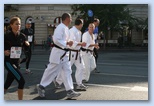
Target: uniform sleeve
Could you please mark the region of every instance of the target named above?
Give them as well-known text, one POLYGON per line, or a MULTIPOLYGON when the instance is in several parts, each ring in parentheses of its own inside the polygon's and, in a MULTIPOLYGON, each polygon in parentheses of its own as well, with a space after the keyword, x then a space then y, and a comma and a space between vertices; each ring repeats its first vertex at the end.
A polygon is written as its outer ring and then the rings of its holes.
POLYGON ((86 33, 85 32, 82 36, 82 42, 83 42, 87 43, 85 47, 83 47, 87 49, 90 45, 89 39, 89 35, 86 33))
POLYGON ((78 44, 80 42, 77 42, 74 34, 72 30, 70 30, 70 40, 74 42, 73 43, 72 48, 75 48, 78 44))

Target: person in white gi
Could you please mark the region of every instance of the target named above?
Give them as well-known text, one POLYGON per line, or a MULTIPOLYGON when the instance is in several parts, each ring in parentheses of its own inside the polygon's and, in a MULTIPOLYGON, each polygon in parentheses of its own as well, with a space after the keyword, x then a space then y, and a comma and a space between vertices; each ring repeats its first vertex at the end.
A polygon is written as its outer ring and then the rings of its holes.
POLYGON ((85 66, 85 69, 83 71, 83 82, 88 82, 89 80, 91 70, 92 72, 96 67, 96 63, 95 59, 93 55, 93 49, 96 48, 98 49, 99 48, 98 44, 95 44, 95 37, 93 33, 94 29, 95 29, 95 25, 92 23, 90 23, 88 27, 88 31, 83 34, 82 37, 82 42, 86 42, 86 46, 84 47, 82 47, 82 52, 80 53, 82 53, 85 66))
MULTIPOLYGON (((70 59, 71 63, 71 67, 74 64, 76 67, 75 77, 77 85, 76 89, 79 90, 85 91, 87 88, 86 86, 82 84, 83 69, 85 68, 84 65, 81 53, 80 54, 80 49, 82 45, 83 47, 87 45, 86 44, 85 42, 81 42, 81 36, 82 34, 80 30, 82 29, 83 25, 83 20, 79 19, 76 19, 75 22, 75 26, 73 26, 70 30, 70 40, 74 41, 73 42, 73 45, 70 47, 71 55, 70 59)), ((59 74, 56 79, 55 85, 57 89, 58 88, 60 87, 56 85, 56 84, 61 85, 63 81, 62 79, 62 75, 64 74, 60 73, 59 74)))
POLYGON ((63 81, 65 88, 65 89, 67 92, 67 97, 70 98, 76 97, 80 95, 80 93, 74 91, 72 79, 71 75, 72 71, 71 68, 71 64, 69 60, 69 53, 67 49, 67 45, 70 46, 74 45, 73 44, 73 41, 69 41, 69 31, 68 27, 72 20, 71 15, 68 13, 64 13, 62 16, 62 23, 58 25, 54 32, 53 38, 54 46, 50 54, 49 62, 50 62, 45 70, 41 80, 40 83, 41 84, 37 84, 37 88, 39 96, 41 97, 45 97, 45 87, 47 86, 53 81, 60 71, 62 71, 63 75, 63 81))

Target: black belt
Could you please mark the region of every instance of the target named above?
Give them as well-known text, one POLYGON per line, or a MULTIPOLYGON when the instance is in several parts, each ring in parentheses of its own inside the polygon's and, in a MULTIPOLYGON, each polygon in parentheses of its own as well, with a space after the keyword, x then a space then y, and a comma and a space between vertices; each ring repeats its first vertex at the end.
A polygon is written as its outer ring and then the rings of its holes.
POLYGON ((81 49, 82 51, 86 51, 88 54, 88 52, 93 53, 93 50, 82 48, 81 49))
MULTIPOLYGON (((69 50, 77 53, 76 54, 75 60, 77 60, 78 54, 80 51, 81 50, 77 50, 71 49, 69 50)), ((71 56, 71 51, 70 54, 71 56)))
MULTIPOLYGON (((62 59, 64 57, 69 50, 70 49, 64 48, 64 49, 55 44, 54 43, 54 47, 58 48, 65 51, 65 53, 59 58, 62 59)), ((70 54, 69 56, 69 62, 70 60, 70 54)))

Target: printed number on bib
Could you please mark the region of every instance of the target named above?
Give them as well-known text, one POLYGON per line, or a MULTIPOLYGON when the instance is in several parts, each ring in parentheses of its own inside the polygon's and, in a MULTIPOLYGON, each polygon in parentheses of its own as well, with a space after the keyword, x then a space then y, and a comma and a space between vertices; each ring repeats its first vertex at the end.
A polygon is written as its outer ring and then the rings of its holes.
POLYGON ((10 58, 20 58, 21 54, 21 52, 22 48, 20 47, 11 47, 11 51, 10 58))
POLYGON ((28 36, 28 41, 31 42, 32 42, 33 36, 31 35, 32 36, 28 36))

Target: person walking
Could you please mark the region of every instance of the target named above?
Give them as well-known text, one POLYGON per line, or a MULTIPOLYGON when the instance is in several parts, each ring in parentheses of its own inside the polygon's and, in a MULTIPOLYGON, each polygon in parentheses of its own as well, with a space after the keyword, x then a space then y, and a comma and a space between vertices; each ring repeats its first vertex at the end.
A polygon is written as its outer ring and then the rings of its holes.
MULTIPOLYGON (((71 66, 73 65, 77 66, 76 67, 75 77, 77 85, 76 88, 77 90, 86 91, 87 87, 82 83, 83 69, 85 68, 84 65, 81 53, 80 54, 80 49, 82 45, 83 47, 87 45, 86 44, 85 42, 81 42, 81 34, 82 34, 80 30, 82 29, 83 25, 83 20, 81 19, 77 19, 75 20, 75 24, 70 30, 70 40, 72 40, 74 42, 72 46, 70 48, 70 56, 71 66)), ((55 86, 56 88, 60 88, 61 83, 62 85, 63 80, 62 78, 63 74, 59 73, 57 77, 56 76, 55 86)))
POLYGON ((19 17, 13 17, 12 19, 11 17, 10 24, 10 28, 11 28, 9 32, 4 35, 4 56, 5 54, 4 63, 5 69, 8 71, 6 79, 4 85, 4 92, 5 94, 7 90, 11 85, 12 83, 15 79, 18 83, 18 99, 21 100, 23 99, 23 91, 25 83, 24 77, 22 75, 18 68, 19 66, 19 61, 21 54, 22 47, 24 48, 29 46, 29 42, 25 40, 27 39, 26 38, 24 34, 22 33, 20 33, 21 21, 19 17))
MULTIPOLYGON (((99 30, 98 32, 98 27, 100 23, 100 20, 96 18, 94 18, 93 24, 95 25, 95 29, 94 29, 93 33, 95 37, 94 40, 95 38, 95 43, 99 44, 98 43, 98 36, 99 30)), ((94 55, 96 63, 97 64, 98 54, 98 49, 96 48, 92 49, 94 50, 94 55)), ((96 69, 95 67, 94 72, 99 73, 101 72, 97 69, 97 65, 96 64, 96 69)))
POLYGON ((98 49, 99 48, 98 44, 95 43, 95 37, 93 33, 94 29, 95 29, 95 25, 92 23, 90 23, 88 27, 88 31, 83 34, 82 37, 82 42, 86 42, 86 46, 81 48, 82 52, 81 52, 83 56, 83 60, 85 65, 85 67, 83 71, 83 79, 82 77, 83 82, 87 82, 89 81, 90 73, 90 72, 96 68, 96 63, 95 59, 93 55, 93 49, 96 48, 98 49))
POLYGON ((49 85, 55 78, 58 74, 60 72, 64 73, 63 74, 63 77, 65 89, 67 92, 67 98, 71 98, 80 96, 81 94, 79 92, 75 92, 74 90, 73 83, 71 75, 72 71, 71 68, 71 64, 69 60, 69 53, 67 48, 69 48, 66 46, 71 46, 73 45, 73 41, 70 41, 69 38, 69 29, 68 27, 72 20, 72 18, 70 14, 68 13, 64 13, 62 16, 62 23, 59 24, 55 30, 53 36, 54 47, 53 48, 51 51, 49 61, 50 62, 44 72, 42 78, 39 85, 38 83, 37 86, 37 90, 40 97, 45 97, 45 87, 49 85))
POLYGON ((30 45, 31 46, 23 49, 25 56, 26 57, 20 60, 20 64, 24 63, 25 61, 26 63, 26 74, 27 74, 31 73, 32 75, 32 71, 29 69, 30 59, 31 61, 32 50, 32 46, 34 43, 35 42, 34 37, 34 32, 32 28, 31 27, 31 21, 27 21, 25 27, 25 29, 22 29, 21 32, 25 34, 28 41, 29 41, 30 45))

